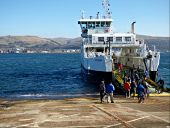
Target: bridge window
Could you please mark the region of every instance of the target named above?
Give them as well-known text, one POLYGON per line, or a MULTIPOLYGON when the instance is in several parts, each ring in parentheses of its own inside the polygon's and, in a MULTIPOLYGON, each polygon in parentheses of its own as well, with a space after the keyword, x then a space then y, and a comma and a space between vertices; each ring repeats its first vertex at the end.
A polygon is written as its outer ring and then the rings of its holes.
POLYGON ((110 27, 111 22, 106 22, 106 27, 110 27))
POLYGON ((121 42, 122 42, 122 37, 116 37, 116 41, 121 42))
POLYGON ((100 27, 100 22, 96 22, 96 27, 100 27))
POLYGON ((95 22, 88 22, 88 28, 95 28, 95 22))
POLYGON ((104 27, 105 23, 106 22, 101 22, 101 27, 104 27))
POLYGON ((91 22, 88 22, 88 28, 92 28, 92 26, 91 22))
POLYGON ((87 22, 81 22, 82 29, 83 28, 87 28, 87 22))
POLYGON ((104 37, 98 37, 98 41, 103 42, 104 42, 104 37))

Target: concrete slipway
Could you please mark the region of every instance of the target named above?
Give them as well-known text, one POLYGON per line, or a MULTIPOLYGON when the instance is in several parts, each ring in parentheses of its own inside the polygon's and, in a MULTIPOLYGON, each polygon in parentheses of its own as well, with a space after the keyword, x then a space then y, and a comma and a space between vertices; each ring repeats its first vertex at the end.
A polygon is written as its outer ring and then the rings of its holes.
POLYGON ((146 99, 145 103, 140 103, 142 104, 137 103, 137 99, 131 99, 133 98, 126 99, 122 96, 114 96, 115 103, 108 103, 110 104, 105 103, 101 104, 98 97, 84 97, 71 99, 59 100, 28 100, 16 101, 0 100, 0 128, 59 128, 65 127, 68 128, 127 128, 170 128, 170 97, 169 93, 164 93, 153 97, 151 96, 146 99))

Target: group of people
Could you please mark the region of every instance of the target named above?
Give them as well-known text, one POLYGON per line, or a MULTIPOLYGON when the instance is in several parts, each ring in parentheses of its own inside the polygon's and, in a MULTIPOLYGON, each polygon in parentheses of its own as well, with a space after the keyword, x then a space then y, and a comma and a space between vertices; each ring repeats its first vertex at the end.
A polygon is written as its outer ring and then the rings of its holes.
MULTIPOLYGON (((148 90, 149 85, 147 84, 146 79, 149 78, 149 74, 146 70, 145 72, 146 73, 144 73, 142 78, 138 76, 140 75, 138 73, 136 70, 133 74, 132 73, 130 78, 128 75, 125 75, 124 80, 124 86, 125 94, 126 98, 130 98, 130 97, 132 93, 132 95, 135 100, 135 96, 137 93, 138 98, 138 102, 140 103, 144 102, 145 98, 149 96, 149 88, 148 90)), ((160 79, 157 83, 156 81, 158 88, 157 86, 156 90, 158 93, 162 93, 163 91, 164 81, 160 78, 160 79)))
MULTIPOLYGON (((137 71, 136 71, 130 76, 129 76, 126 74, 125 73, 124 80, 124 86, 125 96, 126 98, 130 98, 132 94, 133 99, 135 99, 137 93, 138 103, 144 103, 145 98, 149 96, 149 92, 148 85, 146 82, 146 78, 150 76, 148 75, 146 71, 142 78, 140 77, 137 71)), ((104 80, 103 82, 102 80, 99 86, 100 88, 100 98, 101 104, 103 101, 103 99, 106 95, 107 101, 108 104, 109 102, 109 97, 110 97, 111 103, 114 103, 113 96, 113 92, 114 94, 115 88, 113 84, 112 85, 112 80, 111 80, 105 84, 104 80)), ((158 93, 161 93, 163 90, 164 81, 161 78, 157 83, 158 85, 158 89, 157 87, 158 93)))
MULTIPOLYGON (((146 94, 146 89, 143 85, 141 81, 137 81, 139 82, 137 83, 134 81, 131 82, 131 84, 129 79, 126 83, 125 81, 124 88, 125 86, 125 92, 126 98, 130 98, 131 93, 132 91, 133 97, 135 100, 135 95, 137 92, 138 96, 138 102, 140 103, 144 102, 146 94)), ((106 85, 104 81, 101 81, 100 86, 99 84, 100 94, 100 102, 102 103, 104 102, 104 98, 106 95, 107 103, 109 103, 109 97, 111 102, 111 103, 115 103, 114 102, 113 94, 115 90, 114 84, 113 86, 111 79, 106 85)))
POLYGON ((126 75, 125 74, 124 81, 124 86, 125 94, 126 98, 130 98, 130 97, 132 93, 132 96, 135 100, 135 96, 137 93, 138 101, 140 103, 144 102, 145 98, 146 97, 147 97, 149 92, 148 91, 148 87, 145 80, 146 76, 144 75, 142 79, 139 76, 137 72, 137 71, 132 75, 134 76, 129 77, 126 75))
MULTIPOLYGON (((138 75, 136 74, 135 73, 135 78, 131 81, 132 80, 127 77, 129 76, 125 76, 124 81, 124 86, 125 94, 126 98, 130 98, 130 97, 132 93, 133 98, 135 99, 135 95, 138 94, 138 101, 139 103, 144 102, 146 94, 148 93, 148 89, 146 83, 142 80, 140 80, 138 75)), ((105 83, 104 81, 101 81, 100 85, 99 83, 100 97, 100 101, 101 103, 105 101, 103 100, 106 95, 107 103, 109 103, 109 97, 112 104, 113 102, 114 104, 113 94, 115 90, 115 88, 113 84, 112 85, 112 80, 109 80, 111 81, 105 83)))
POLYGON ((110 80, 106 85, 104 81, 101 81, 100 86, 99 84, 100 94, 100 101, 101 103, 105 101, 103 100, 106 95, 107 101, 108 104, 109 102, 109 97, 112 104, 113 102, 114 104, 113 94, 115 90, 115 88, 113 84, 112 85, 112 80, 110 80))

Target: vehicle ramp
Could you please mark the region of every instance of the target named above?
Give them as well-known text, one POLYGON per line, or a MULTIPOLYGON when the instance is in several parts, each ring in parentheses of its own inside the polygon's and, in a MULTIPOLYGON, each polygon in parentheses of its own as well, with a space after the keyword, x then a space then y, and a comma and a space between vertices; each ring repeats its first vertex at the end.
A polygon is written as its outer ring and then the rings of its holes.
POLYGON ((117 71, 119 70, 114 70, 113 72, 112 70, 113 78, 113 82, 115 86, 116 90, 116 92, 120 94, 120 93, 123 94, 124 94, 124 90, 125 92, 124 88, 123 84, 124 85, 123 79, 121 78, 121 74, 117 71))

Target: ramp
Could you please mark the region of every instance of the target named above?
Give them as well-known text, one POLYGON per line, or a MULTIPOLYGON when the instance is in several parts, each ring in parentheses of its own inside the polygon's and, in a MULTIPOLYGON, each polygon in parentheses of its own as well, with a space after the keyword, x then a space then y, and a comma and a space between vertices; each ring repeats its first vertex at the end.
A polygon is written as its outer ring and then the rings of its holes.
POLYGON ((116 92, 119 94, 124 94, 124 85, 123 87, 124 83, 124 82, 122 78, 121 79, 121 74, 117 71, 119 70, 114 70, 113 72, 112 70, 113 76, 113 81, 116 88, 116 92))
POLYGON ((159 87, 158 86, 158 84, 149 78, 146 78, 145 81, 150 85, 155 88, 159 87))
POLYGON ((121 74, 116 70, 114 70, 113 73, 114 77, 119 83, 119 84, 123 85, 123 82, 124 84, 122 77, 121 79, 121 74))

